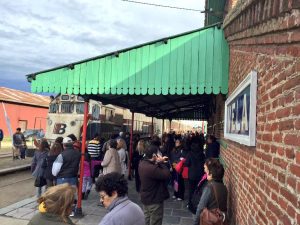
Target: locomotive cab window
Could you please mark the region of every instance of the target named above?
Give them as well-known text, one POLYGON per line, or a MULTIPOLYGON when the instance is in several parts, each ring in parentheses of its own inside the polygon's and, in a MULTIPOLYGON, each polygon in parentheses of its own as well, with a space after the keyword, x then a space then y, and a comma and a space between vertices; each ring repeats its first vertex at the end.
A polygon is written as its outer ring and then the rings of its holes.
POLYGON ((61 103, 61 113, 73 113, 74 109, 74 107, 73 103, 68 102, 65 102, 61 103))
POLYGON ((79 114, 84 114, 84 103, 76 103, 76 113, 79 114))
POLYGON ((50 103, 49 109, 49 113, 57 113, 58 111, 58 106, 59 108, 58 104, 54 103, 52 103, 51 105, 50 103))
POLYGON ((99 119, 100 111, 100 107, 97 105, 93 105, 92 110, 92 118, 95 119, 99 119))
POLYGON ((68 95, 61 95, 61 100, 69 100, 70 98, 70 96, 68 95))
POLYGON ((114 110, 112 109, 105 109, 105 115, 106 121, 110 121, 113 122, 114 116, 114 110))

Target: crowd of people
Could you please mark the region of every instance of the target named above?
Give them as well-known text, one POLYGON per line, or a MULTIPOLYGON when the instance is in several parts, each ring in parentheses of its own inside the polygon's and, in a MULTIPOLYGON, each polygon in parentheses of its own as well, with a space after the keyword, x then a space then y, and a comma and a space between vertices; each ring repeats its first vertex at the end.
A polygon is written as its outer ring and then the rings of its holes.
POLYGON ((132 156, 129 155, 129 136, 120 131, 120 134, 111 136, 110 140, 105 140, 97 134, 88 142, 84 159, 84 169, 82 190, 78 190, 78 178, 81 155, 81 144, 73 134, 57 138, 50 147, 46 139, 36 142, 37 150, 34 155, 32 162, 32 174, 35 178, 36 194, 38 198, 40 214, 32 219, 31 224, 41 224, 42 220, 56 218, 54 224, 73 224, 69 218, 74 212, 77 197, 76 192, 81 192, 83 200, 88 198, 93 185, 99 194, 101 204, 109 211, 101 221, 99 225, 110 224, 118 224, 121 219, 123 224, 150 225, 157 225, 162 224, 164 212, 164 201, 170 197, 169 190, 173 191, 172 198, 176 201, 182 201, 186 200, 188 209, 195 214, 195 224, 199 224, 203 217, 203 211, 218 208, 226 215, 227 209, 227 189, 223 183, 224 169, 218 159, 220 152, 220 147, 214 136, 209 135, 206 139, 203 134, 197 133, 178 134, 174 133, 163 134, 161 138, 156 136, 141 139, 137 134, 134 139, 132 156), (143 210, 128 198, 128 183, 126 178, 128 174, 134 175, 136 191, 140 194, 143 210), (188 199, 184 198, 187 189, 188 199), (60 204, 55 208, 55 203, 60 204))

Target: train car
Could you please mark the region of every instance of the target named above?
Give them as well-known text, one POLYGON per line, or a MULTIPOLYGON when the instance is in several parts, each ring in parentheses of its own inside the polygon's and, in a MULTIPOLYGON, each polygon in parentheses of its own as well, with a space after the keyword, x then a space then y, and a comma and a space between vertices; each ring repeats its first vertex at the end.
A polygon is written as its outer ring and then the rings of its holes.
MULTIPOLYGON (((64 95, 59 95, 53 98, 49 106, 48 119, 48 124, 47 124, 45 137, 51 142, 60 136, 66 136, 73 133, 77 138, 81 137, 83 123, 84 107, 84 100, 82 97, 74 95, 62 94, 64 95)), ((100 102, 91 100, 89 102, 89 117, 87 129, 87 140, 90 140, 97 133, 103 138, 107 139, 114 133, 118 133, 121 131, 126 132, 130 132, 131 126, 131 114, 129 110, 111 105, 104 105, 100 102)), ((134 134, 138 134, 142 137, 151 136, 152 126, 151 118, 142 114, 136 113, 134 123, 134 134)), ((154 127, 154 133, 161 132, 157 125, 157 121, 155 118, 154 127)))

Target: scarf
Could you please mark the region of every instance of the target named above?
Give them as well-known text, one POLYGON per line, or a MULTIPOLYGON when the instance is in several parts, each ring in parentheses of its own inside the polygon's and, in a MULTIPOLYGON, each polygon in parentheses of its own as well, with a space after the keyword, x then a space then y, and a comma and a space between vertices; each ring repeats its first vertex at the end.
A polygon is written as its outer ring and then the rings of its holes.
POLYGON ((47 212, 45 205, 45 204, 46 203, 42 202, 40 203, 38 208, 40 213, 44 213, 47 212))

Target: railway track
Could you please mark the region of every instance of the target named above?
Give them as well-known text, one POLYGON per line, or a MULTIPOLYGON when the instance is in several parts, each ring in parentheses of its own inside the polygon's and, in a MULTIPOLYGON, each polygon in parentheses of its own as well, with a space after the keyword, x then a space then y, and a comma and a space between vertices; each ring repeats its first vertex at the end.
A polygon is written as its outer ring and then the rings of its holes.
POLYGON ((0 208, 2 208, 12 204, 30 197, 34 196, 35 193, 34 180, 31 174, 30 170, 25 170, 21 171, 15 171, 15 172, 3 175, 0 176, 0 208))
POLYGON ((12 159, 12 154, 10 153, 6 153, 4 154, 0 154, 0 158, 7 158, 11 157, 12 159))

